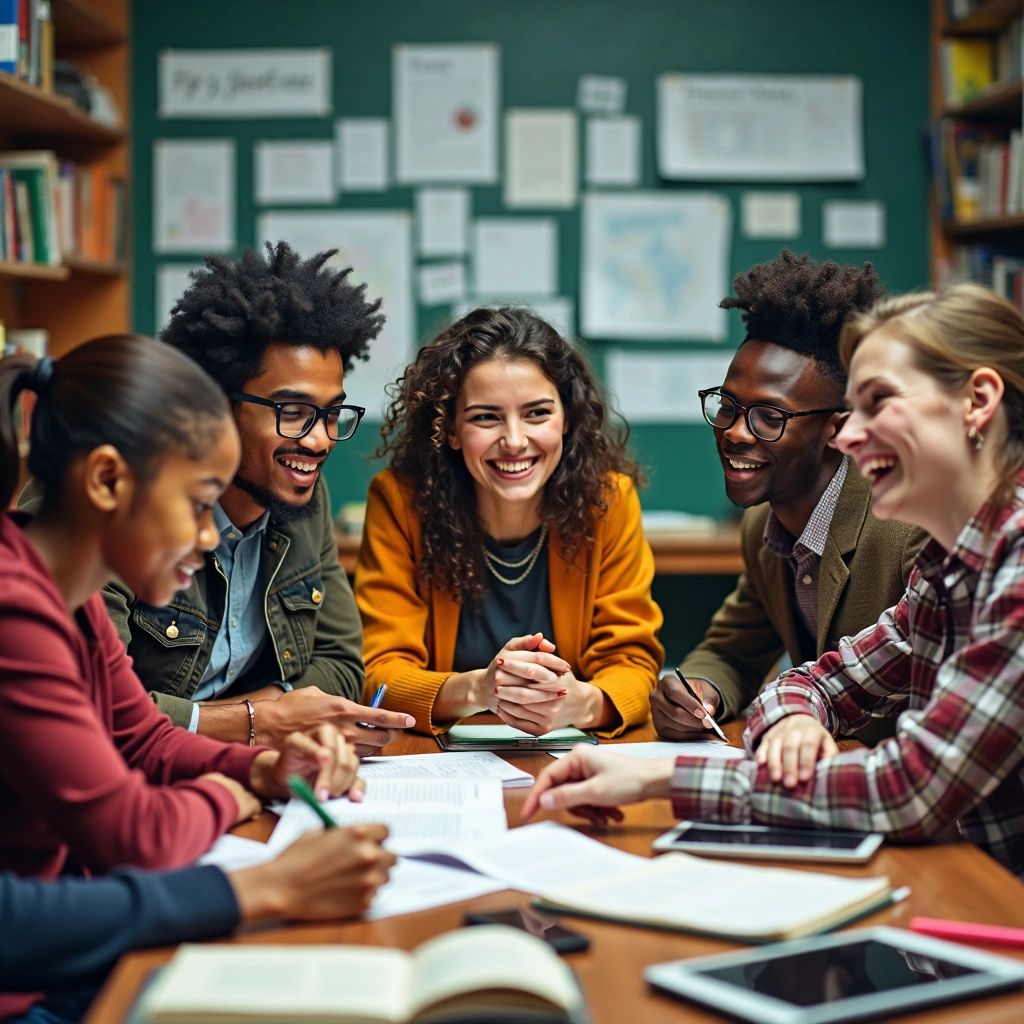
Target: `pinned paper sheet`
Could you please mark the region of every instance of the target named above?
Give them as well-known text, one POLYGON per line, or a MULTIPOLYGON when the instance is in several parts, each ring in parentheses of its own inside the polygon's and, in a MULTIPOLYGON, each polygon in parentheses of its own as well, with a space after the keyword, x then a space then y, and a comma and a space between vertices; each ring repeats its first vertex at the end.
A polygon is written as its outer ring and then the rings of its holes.
POLYGON ((549 218, 478 218, 474 224, 473 291, 480 294, 552 295, 556 290, 556 267, 557 231, 555 221, 549 218))
POLYGON ((491 184, 497 181, 498 49, 495 45, 398 45, 393 48, 393 117, 395 126, 397 178, 401 184, 441 182, 491 184))
POLYGON ((417 191, 415 201, 418 248, 420 254, 426 256, 459 256, 466 253, 468 241, 468 226, 470 207, 470 194, 467 188, 425 188, 417 191))
POLYGON ((225 252, 235 248, 235 145, 231 139, 213 140, 157 140, 154 145, 154 250, 159 253, 184 252, 225 252))
POLYGON ((550 208, 571 207, 576 203, 578 170, 576 113, 571 110, 512 110, 506 114, 506 164, 504 202, 507 207, 537 207, 550 208))
POLYGON ((388 120, 379 118, 338 119, 335 132, 337 151, 337 186, 344 191, 383 191, 388 185, 388 120))
POLYGON ((154 314, 154 333, 159 334, 168 322, 172 308, 190 284, 189 273, 194 270, 202 269, 202 264, 194 263, 192 264, 162 264, 158 266, 156 277, 156 298, 154 314))
POLYGON ((617 350, 609 353, 605 362, 605 374, 608 386, 615 396, 617 408, 629 422, 704 423, 697 390, 720 386, 725 379, 734 352, 669 353, 665 354, 617 350))
POLYGON ((625 108, 627 92, 627 84, 625 79, 620 77, 597 75, 583 75, 578 79, 577 96, 577 107, 586 114, 620 115, 625 108))
POLYGON ((331 203, 335 198, 333 163, 334 147, 330 141, 312 140, 288 140, 284 141, 262 141, 255 144, 255 201, 260 204, 279 203, 331 203))
POLYGON ((640 180, 640 149, 641 131, 639 118, 630 116, 613 118, 589 118, 586 123, 586 180, 589 185, 602 185, 636 186, 640 180))
POLYGON ((854 201, 837 200, 824 202, 822 211, 823 239, 825 245, 831 248, 885 248, 886 242, 885 205, 879 201, 854 201))
POLYGON ((744 192, 741 197, 742 231, 747 238, 781 239, 797 238, 801 231, 801 216, 800 195, 795 192, 744 192))
POLYGON ((462 262, 447 262, 420 266, 418 273, 419 295, 421 303, 425 305, 435 305, 458 301, 464 298, 466 291, 465 268, 462 262))
POLYGON ((562 296, 547 297, 527 296, 481 296, 477 295, 453 306, 453 317, 459 319, 476 308, 483 307, 497 309, 505 306, 524 307, 546 322, 568 341, 572 341, 576 333, 573 299, 562 296))

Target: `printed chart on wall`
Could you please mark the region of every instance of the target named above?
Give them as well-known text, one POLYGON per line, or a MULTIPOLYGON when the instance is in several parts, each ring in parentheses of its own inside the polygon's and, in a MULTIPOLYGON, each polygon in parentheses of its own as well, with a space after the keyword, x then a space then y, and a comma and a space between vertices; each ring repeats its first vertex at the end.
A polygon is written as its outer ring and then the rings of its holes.
POLYGON ((386 318, 381 334, 371 342, 369 362, 357 361, 344 385, 349 401, 366 407, 368 419, 380 420, 386 399, 385 386, 396 379, 410 359, 415 331, 413 325, 411 283, 411 214, 406 211, 321 212, 270 212, 259 218, 257 237, 260 242, 285 239, 304 256, 332 248, 340 249, 328 264, 340 270, 351 266, 353 270, 348 280, 354 286, 365 282, 367 301, 383 298, 382 311, 386 318))
POLYGON ((669 194, 650 192, 634 192, 627 194, 588 194, 584 201, 581 299, 582 334, 595 339, 722 340, 727 336, 725 312, 717 307, 718 297, 727 292, 731 209, 725 197, 712 193, 669 194))

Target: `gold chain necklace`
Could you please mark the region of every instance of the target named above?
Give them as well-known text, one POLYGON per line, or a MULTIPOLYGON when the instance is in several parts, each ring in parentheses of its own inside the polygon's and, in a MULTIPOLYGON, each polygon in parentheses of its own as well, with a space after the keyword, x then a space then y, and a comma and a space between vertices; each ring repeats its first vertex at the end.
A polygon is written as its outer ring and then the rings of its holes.
POLYGON ((545 524, 541 529, 538 540, 531 552, 518 561, 506 561, 493 554, 485 547, 484 551, 486 564, 489 571, 499 582, 511 586, 519 583, 526 579, 533 569, 544 545, 547 535, 547 528, 545 524), (495 564, 512 569, 517 569, 525 565, 525 569, 518 577, 511 579, 500 574, 495 567, 495 564))

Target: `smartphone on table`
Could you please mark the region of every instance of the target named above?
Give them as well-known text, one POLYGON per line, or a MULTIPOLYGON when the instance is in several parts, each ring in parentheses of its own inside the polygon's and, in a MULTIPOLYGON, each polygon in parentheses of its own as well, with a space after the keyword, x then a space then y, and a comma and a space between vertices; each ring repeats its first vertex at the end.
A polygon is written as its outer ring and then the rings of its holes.
POLYGON ((499 924, 521 929, 542 939, 560 953, 583 951, 589 947, 589 939, 585 936, 564 927, 552 916, 529 906, 522 906, 493 912, 467 913, 463 921, 467 925, 480 925, 499 924))

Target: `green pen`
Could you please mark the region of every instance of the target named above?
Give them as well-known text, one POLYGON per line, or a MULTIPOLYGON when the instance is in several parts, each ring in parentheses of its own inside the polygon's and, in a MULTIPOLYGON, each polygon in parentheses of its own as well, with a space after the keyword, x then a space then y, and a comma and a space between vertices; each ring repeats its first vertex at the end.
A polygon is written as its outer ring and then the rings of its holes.
POLYGON ((338 825, 323 807, 305 780, 297 775, 293 775, 288 778, 288 785, 293 795, 308 805, 316 814, 327 828, 333 828, 338 825))

